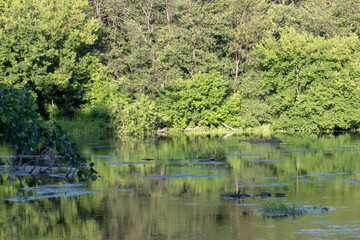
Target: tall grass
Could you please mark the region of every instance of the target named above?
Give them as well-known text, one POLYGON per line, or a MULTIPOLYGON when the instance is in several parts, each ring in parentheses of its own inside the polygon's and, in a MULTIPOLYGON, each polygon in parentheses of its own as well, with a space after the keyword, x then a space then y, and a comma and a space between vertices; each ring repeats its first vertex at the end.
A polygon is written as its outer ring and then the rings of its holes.
POLYGON ((99 118, 91 118, 91 116, 84 114, 79 113, 74 116, 75 117, 69 118, 58 118, 52 119, 48 121, 48 125, 55 121, 56 122, 64 129, 70 134, 74 135, 79 134, 91 134, 95 133, 104 134, 108 134, 112 133, 112 131, 110 127, 110 124, 103 119, 99 118))
POLYGON ((111 131, 110 130, 106 123, 99 122, 97 121, 93 121, 75 120, 59 119, 61 120, 56 120, 57 123, 70 134, 94 133, 108 133, 111 131))
POLYGON ((209 160, 222 161, 226 161, 227 157, 227 153, 226 149, 222 146, 220 145, 216 145, 218 146, 215 146, 201 150, 193 150, 188 154, 188 158, 192 158, 209 160))

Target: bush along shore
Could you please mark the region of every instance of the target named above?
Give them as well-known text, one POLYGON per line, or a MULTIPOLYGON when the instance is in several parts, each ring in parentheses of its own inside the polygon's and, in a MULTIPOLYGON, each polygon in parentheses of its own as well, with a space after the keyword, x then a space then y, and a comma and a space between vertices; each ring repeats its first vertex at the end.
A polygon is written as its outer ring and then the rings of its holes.
POLYGON ((0 110, 1 114, 0 125, 0 129, 3 136, 7 142, 13 145, 13 151, 8 160, 11 172, 16 173, 20 171, 25 171, 31 173, 44 173, 58 171, 62 171, 66 170, 66 177, 74 177, 75 175, 80 178, 96 180, 98 176, 93 163, 88 163, 86 158, 82 156, 77 148, 70 140, 66 131, 61 128, 58 124, 54 123, 50 126, 46 126, 37 119, 37 107, 31 94, 26 90, 15 89, 4 85, 0 85, 0 110))

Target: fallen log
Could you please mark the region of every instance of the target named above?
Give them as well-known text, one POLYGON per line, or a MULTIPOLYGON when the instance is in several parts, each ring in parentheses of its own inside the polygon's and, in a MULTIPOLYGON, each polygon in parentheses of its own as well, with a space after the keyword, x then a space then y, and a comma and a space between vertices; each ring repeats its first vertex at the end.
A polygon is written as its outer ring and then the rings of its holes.
POLYGON ((237 130, 229 126, 224 123, 220 123, 224 126, 229 130, 235 131, 237 130))

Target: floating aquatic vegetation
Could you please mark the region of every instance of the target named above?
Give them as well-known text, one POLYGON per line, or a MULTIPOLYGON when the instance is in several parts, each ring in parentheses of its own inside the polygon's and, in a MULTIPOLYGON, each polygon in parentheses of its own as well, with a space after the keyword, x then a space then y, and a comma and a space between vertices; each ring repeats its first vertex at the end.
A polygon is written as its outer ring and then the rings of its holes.
POLYGON ((285 197, 286 195, 287 194, 281 193, 272 193, 274 194, 267 192, 262 192, 259 194, 252 194, 254 195, 246 194, 244 191, 242 194, 240 190, 237 191, 225 193, 219 196, 222 198, 229 199, 240 199, 248 197, 259 197, 263 198, 268 197, 285 197))
POLYGON ((239 190, 237 191, 225 193, 219 196, 222 198, 229 199, 239 199, 247 197, 251 197, 251 195, 245 193, 241 193, 241 191, 239 190))
POLYGON ((290 206, 279 201, 273 201, 275 200, 271 201, 267 201, 263 202, 262 207, 262 209, 258 210, 265 216, 270 216, 274 217, 281 216, 288 216, 301 215, 306 213, 307 211, 302 207, 297 206, 294 204, 290 206))
POLYGON ((307 212, 316 213, 322 212, 326 212, 330 210, 334 210, 335 209, 327 206, 303 206, 304 210, 305 208, 307 212))

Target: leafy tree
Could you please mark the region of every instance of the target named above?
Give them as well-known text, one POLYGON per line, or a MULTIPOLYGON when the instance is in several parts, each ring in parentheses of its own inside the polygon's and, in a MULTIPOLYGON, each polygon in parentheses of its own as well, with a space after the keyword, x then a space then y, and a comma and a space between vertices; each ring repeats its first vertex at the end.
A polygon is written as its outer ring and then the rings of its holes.
POLYGON ((305 130, 348 129, 358 125, 360 88, 358 80, 360 76, 359 67, 359 39, 355 36, 327 39, 304 33, 298 33, 292 28, 281 31, 280 40, 270 39, 257 46, 254 52, 259 60, 259 69, 263 74, 263 84, 269 87, 269 101, 278 119, 275 123, 276 128, 286 129, 305 130))
POLYGON ((360 14, 358 10, 360 7, 360 1, 358 0, 338 0, 340 1, 336 1, 336 3, 334 11, 334 15, 339 23, 339 27, 340 26, 346 29, 345 33, 350 32, 354 33, 360 36, 360 14))
POLYGON ((236 0, 231 0, 226 2, 226 10, 221 11, 219 14, 221 18, 219 26, 214 26, 219 37, 220 35, 223 42, 217 44, 224 45, 223 53, 226 57, 226 62, 224 68, 227 68, 227 73, 233 80, 234 89, 237 89, 239 84, 239 76, 244 70, 243 65, 246 61, 249 53, 257 43, 270 36, 272 21, 268 14, 266 13, 269 6, 266 1, 236 0))
POLYGON ((94 46, 98 37, 96 33, 99 27, 97 20, 89 18, 89 5, 87 0, 69 0, 65 1, 47 0, 15 0, 6 2, 2 8, 3 12, 0 16, 0 78, 2 83, 14 85, 19 88, 28 87, 36 96, 42 115, 46 115, 46 108, 57 105, 62 114, 72 113, 74 109, 84 102, 83 98, 85 91, 84 86, 89 80, 88 70, 91 65, 94 46))
MULTIPOLYGON (((60 126, 54 123, 52 128, 47 127, 37 120, 37 107, 31 94, 26 90, 19 90, 0 84, 0 130, 6 141, 14 146, 14 152, 17 162, 9 161, 10 165, 16 170, 24 168, 26 155, 40 155, 41 160, 46 161, 46 156, 50 157, 45 166, 51 167, 58 166, 57 164, 69 166, 78 170, 78 176, 94 180, 97 178, 97 172, 93 169, 94 163, 87 165, 87 161, 79 152, 75 145, 71 143, 67 134, 60 126), (56 154, 60 155, 61 159, 61 163, 57 163, 56 154)), ((33 165, 32 172, 40 164, 38 159, 33 165)), ((69 167, 68 175, 72 169, 69 167)))
POLYGON ((300 1, 296 4, 285 5, 281 4, 280 5, 276 4, 272 5, 270 10, 268 13, 276 24, 277 25, 274 29, 275 32, 279 32, 281 28, 288 27, 293 27, 311 33, 315 36, 322 36, 328 38, 336 36, 346 35, 351 32, 359 35, 359 15, 357 10, 360 5, 360 0, 354 0, 349 1, 343 0, 338 1, 326 0, 307 0, 305 1, 300 1))

